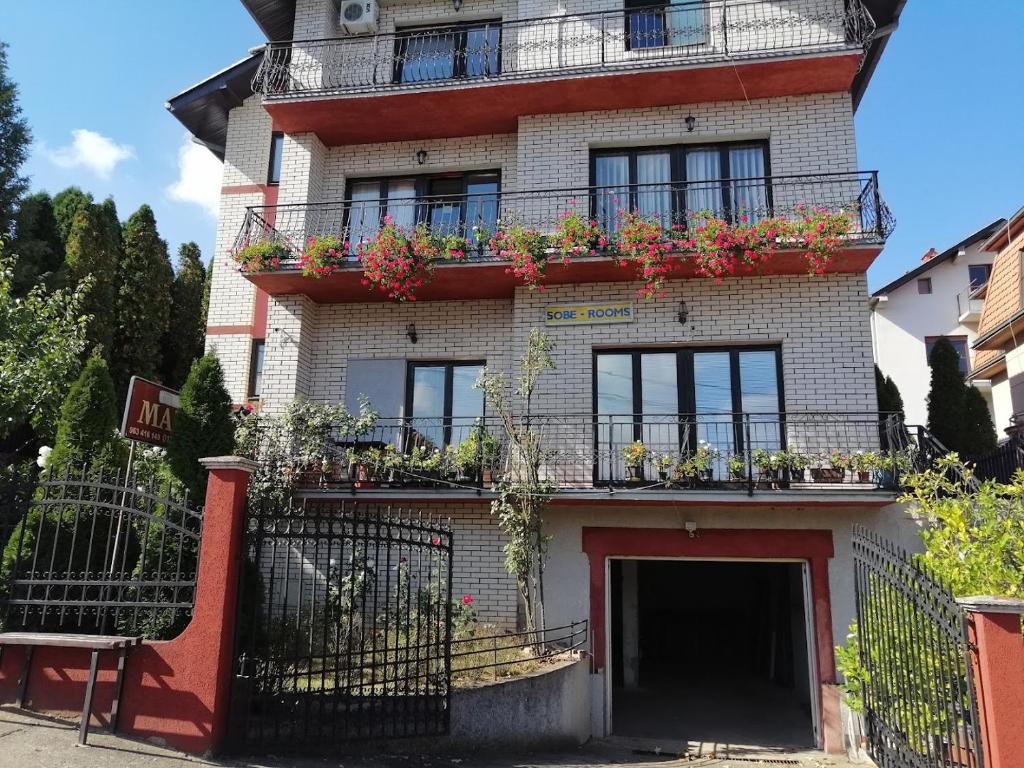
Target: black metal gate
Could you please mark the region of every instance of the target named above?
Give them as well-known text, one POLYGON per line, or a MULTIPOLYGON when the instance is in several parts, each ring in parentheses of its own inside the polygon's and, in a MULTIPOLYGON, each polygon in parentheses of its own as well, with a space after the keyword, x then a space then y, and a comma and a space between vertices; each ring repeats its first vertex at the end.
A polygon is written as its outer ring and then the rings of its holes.
POLYGON ((853 538, 856 579, 856 602, 864 707, 870 755, 881 768, 978 768, 982 765, 977 712, 965 616, 947 585, 917 560, 870 531, 857 526, 853 538))
POLYGON ((452 535, 449 526, 401 511, 343 501, 296 497, 287 502, 250 503, 247 521, 247 548, 239 618, 238 663, 233 695, 232 722, 234 749, 248 751, 315 751, 350 741, 440 735, 448 732, 451 667, 451 597, 452 535))

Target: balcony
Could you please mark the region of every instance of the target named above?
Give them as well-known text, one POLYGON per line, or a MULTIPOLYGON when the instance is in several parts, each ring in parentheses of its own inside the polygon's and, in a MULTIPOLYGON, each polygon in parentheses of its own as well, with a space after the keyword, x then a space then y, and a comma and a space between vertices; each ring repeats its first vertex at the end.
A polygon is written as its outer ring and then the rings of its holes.
MULTIPOLYGON (((528 427, 541 447, 540 479, 553 482, 558 497, 581 500, 700 498, 747 496, 774 503, 785 499, 839 499, 854 494, 877 496, 885 504, 900 487, 900 475, 930 458, 926 433, 912 433, 893 415, 873 413, 735 413, 599 415, 589 414, 534 415, 517 423, 518 428, 528 427)), ((476 418, 379 418, 373 426, 354 435, 331 427, 321 449, 301 453, 319 457, 296 469, 299 486, 359 495, 411 496, 422 495, 489 496, 498 484, 521 473, 499 417, 476 418)))
POLYGON ((281 131, 291 132, 315 131, 328 145, 515 132, 519 115, 608 110, 849 90, 876 28, 861 0, 747 0, 743 2, 709 1, 658 7, 413 28, 373 35, 269 43, 252 84, 281 131))
POLYGON ((980 320, 985 301, 987 282, 980 285, 972 285, 957 294, 958 322, 963 325, 977 325, 980 320))
MULTIPOLYGON (((475 195, 445 195, 417 198, 368 199, 249 208, 234 246, 238 248, 270 240, 283 246, 289 256, 277 271, 246 274, 249 279, 272 295, 306 294, 318 302, 366 302, 386 299, 362 285, 357 248, 377 235, 385 216, 407 229, 422 223, 433 233, 460 236, 476 244, 461 262, 440 262, 434 270, 433 281, 417 295, 422 300, 505 298, 513 296, 516 280, 505 271, 508 264, 489 248, 490 236, 499 225, 519 224, 553 236, 567 210, 588 213, 613 242, 622 210, 634 211, 670 229, 684 230, 695 223, 695 211, 711 210, 718 218, 756 220, 771 216, 802 219, 801 206, 848 213, 852 223, 841 254, 827 269, 834 272, 864 272, 876 258, 895 223, 879 191, 877 172, 747 178, 719 181, 528 191, 506 191, 475 195), (309 238, 328 234, 348 243, 350 254, 335 273, 318 280, 303 277, 296 262, 309 238)), ((552 251, 544 282, 548 285, 589 282, 619 282, 638 279, 618 266, 610 251, 574 258, 567 264, 552 251)), ((807 265, 795 242, 779 242, 776 256, 760 269, 760 274, 807 274, 807 265)), ((694 263, 684 257, 676 260, 670 278, 680 279, 698 276, 694 263)))

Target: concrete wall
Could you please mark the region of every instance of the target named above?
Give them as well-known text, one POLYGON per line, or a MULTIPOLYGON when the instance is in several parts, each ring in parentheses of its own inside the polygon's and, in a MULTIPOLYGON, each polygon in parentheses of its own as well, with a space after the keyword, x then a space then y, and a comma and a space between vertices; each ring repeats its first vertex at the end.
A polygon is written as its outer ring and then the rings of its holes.
POLYGON ((932 294, 919 294, 917 280, 913 279, 890 294, 887 300, 877 303, 872 314, 872 327, 874 358, 884 374, 892 377, 901 392, 908 422, 914 424, 927 424, 927 397, 930 385, 930 372, 926 355, 925 338, 942 335, 967 337, 969 346, 977 336, 977 323, 960 324, 957 296, 965 292, 969 285, 968 266, 979 264, 992 264, 994 255, 980 251, 980 244, 967 249, 965 255, 935 266, 921 276, 931 278, 932 294))

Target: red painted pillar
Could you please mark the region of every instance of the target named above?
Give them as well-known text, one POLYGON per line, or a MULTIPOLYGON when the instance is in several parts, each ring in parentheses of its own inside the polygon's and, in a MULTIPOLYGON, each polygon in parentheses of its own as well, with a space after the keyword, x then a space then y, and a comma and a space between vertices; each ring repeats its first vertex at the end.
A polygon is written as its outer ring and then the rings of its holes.
POLYGON ((975 648, 972 657, 985 768, 1019 768, 1024 755, 1024 648, 1021 619, 1024 614, 1024 600, 993 597, 970 597, 959 601, 968 613, 970 638, 975 648))

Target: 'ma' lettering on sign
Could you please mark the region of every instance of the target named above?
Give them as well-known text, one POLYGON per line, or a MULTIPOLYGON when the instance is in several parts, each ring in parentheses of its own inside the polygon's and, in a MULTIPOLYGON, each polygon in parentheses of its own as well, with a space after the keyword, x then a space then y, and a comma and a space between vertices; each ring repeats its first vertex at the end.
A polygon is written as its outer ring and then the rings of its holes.
POLYGON ((174 429, 174 424, 180 405, 180 397, 178 392, 134 376, 130 382, 121 431, 122 435, 129 439, 163 447, 169 443, 174 429))
POLYGON ((545 325, 575 325, 621 323, 632 323, 635 318, 635 307, 629 303, 612 303, 610 304, 589 304, 556 306, 548 307, 545 311, 545 325))

